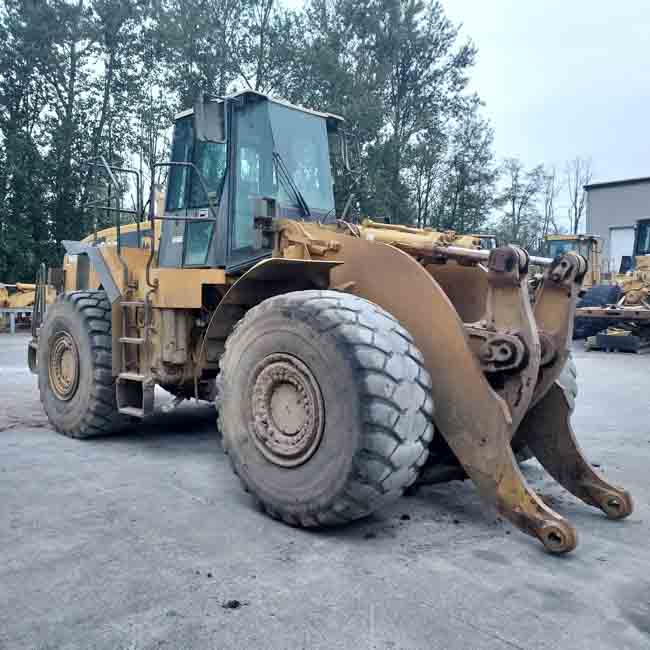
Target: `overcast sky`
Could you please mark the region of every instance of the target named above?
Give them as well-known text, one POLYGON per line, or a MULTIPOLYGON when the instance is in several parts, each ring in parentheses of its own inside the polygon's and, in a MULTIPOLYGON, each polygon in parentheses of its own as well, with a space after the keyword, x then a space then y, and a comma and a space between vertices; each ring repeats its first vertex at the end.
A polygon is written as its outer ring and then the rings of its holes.
POLYGON ((498 157, 519 156, 529 165, 541 163, 563 166, 565 160, 578 156, 592 156, 595 180, 606 180, 637 176, 650 176, 650 0, 442 0, 447 14, 456 23, 463 22, 463 34, 472 38, 478 49, 478 59, 472 75, 472 86, 486 103, 485 112, 491 119, 495 132, 495 151, 498 157))

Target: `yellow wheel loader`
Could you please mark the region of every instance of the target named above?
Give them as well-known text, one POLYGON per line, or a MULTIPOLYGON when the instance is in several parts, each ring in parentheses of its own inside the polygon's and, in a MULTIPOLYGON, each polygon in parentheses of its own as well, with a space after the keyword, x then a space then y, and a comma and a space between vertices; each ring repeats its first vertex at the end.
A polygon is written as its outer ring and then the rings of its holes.
POLYGON ((588 289, 601 283, 601 256, 602 248, 600 238, 594 235, 578 233, 580 234, 563 234, 547 235, 544 239, 545 250, 549 257, 555 258, 567 252, 576 252, 585 258, 588 263, 588 270, 583 279, 582 283, 583 289, 588 289))
MULTIPOLYGON (((78 242, 67 241, 61 292, 56 303, 49 307, 29 346, 29 365, 38 375, 41 400, 52 425, 63 434, 78 438, 109 434, 153 411, 156 384, 183 398, 215 399, 224 449, 243 484, 269 514, 292 525, 309 527, 344 523, 373 513, 415 484, 469 476, 485 500, 522 531, 539 539, 548 551, 561 554, 576 547, 576 532, 571 524, 542 501, 526 483, 514 455, 524 447, 570 492, 615 520, 632 513, 629 493, 604 481, 582 456, 569 420, 576 388, 569 352, 575 303, 588 265, 583 257, 570 252, 555 259, 531 258, 524 250, 511 246, 482 250, 477 238, 367 221, 357 224, 335 218, 330 149, 347 165, 345 135, 340 117, 297 107, 250 90, 224 98, 206 98, 176 118, 164 210, 156 211, 153 189, 149 200, 149 220, 122 230, 119 191, 115 191, 116 230, 78 242), (546 268, 532 305, 526 273, 533 262, 546 268)), ((103 162, 112 183, 116 170, 103 162)))

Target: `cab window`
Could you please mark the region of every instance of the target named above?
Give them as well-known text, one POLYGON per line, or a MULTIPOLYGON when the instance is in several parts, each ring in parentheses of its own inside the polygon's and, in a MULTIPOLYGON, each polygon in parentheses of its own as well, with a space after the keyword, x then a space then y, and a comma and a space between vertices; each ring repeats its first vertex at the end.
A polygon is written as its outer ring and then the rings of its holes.
POLYGON ((199 208, 208 207, 208 198, 215 207, 219 202, 225 180, 227 162, 226 143, 194 142, 193 122, 191 115, 176 121, 171 156, 171 162, 193 162, 203 179, 207 189, 208 197, 194 169, 182 166, 171 166, 169 174, 166 209, 171 212, 191 208, 199 208))
POLYGON ((208 193, 207 198, 201 184, 195 173, 191 183, 190 202, 190 208, 209 207, 208 199, 215 208, 219 201, 225 179, 226 169, 226 143, 198 142, 195 145, 194 162, 206 185, 208 193))
MULTIPOLYGON (((188 208, 188 178, 190 169, 183 166, 170 166, 166 203, 166 209, 171 212, 188 208)), ((193 139, 193 128, 192 117, 188 116, 177 121, 174 128, 174 132, 171 155, 171 162, 187 162, 191 160, 193 139)))

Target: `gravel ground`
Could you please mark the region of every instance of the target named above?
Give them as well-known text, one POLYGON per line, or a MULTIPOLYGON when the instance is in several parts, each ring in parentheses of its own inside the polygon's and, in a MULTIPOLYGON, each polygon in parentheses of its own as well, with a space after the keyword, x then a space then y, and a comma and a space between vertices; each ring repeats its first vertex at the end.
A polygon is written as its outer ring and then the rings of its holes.
POLYGON ((650 648, 650 440, 648 384, 650 357, 575 351, 581 384, 574 426, 589 457, 613 481, 631 490, 637 511, 625 522, 611 522, 565 493, 533 462, 525 464, 526 478, 579 529, 580 541, 575 553, 559 558, 546 554, 539 543, 524 536, 483 507, 472 484, 456 482, 425 489, 373 517, 344 528, 317 533, 294 529, 268 519, 241 489, 223 455, 212 408, 188 404, 170 415, 160 415, 123 435, 83 442, 59 436, 50 429, 38 401, 36 380, 25 367, 26 335, 0 337, 0 648, 133 649, 149 648, 324 649, 541 649, 650 648))

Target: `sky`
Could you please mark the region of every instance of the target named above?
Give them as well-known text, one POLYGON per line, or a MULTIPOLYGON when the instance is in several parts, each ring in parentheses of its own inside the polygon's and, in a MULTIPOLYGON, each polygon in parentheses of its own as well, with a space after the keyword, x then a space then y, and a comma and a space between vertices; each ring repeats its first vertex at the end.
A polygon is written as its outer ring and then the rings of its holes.
POLYGON ((593 181, 599 181, 650 175, 650 0, 442 0, 447 16, 455 23, 462 23, 462 36, 471 38, 478 49, 477 62, 472 73, 470 86, 485 101, 485 113, 491 120, 495 133, 494 147, 497 158, 519 156, 529 167, 542 163, 563 169, 566 160, 579 156, 592 158, 593 181))

